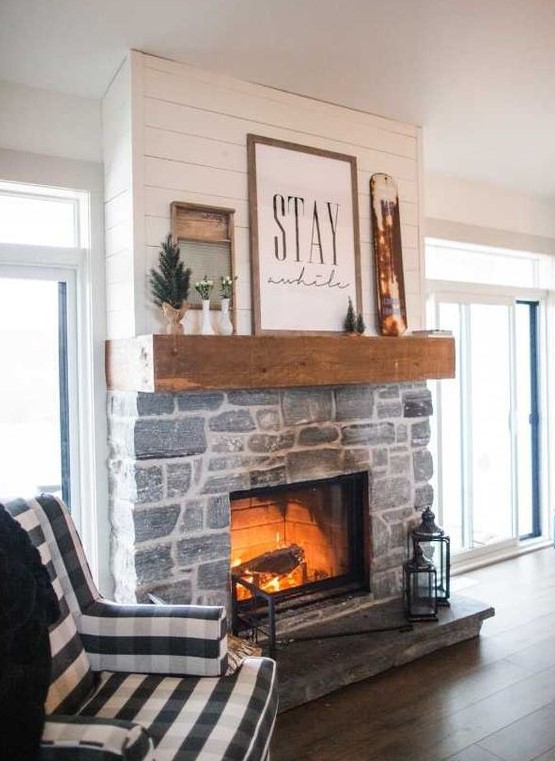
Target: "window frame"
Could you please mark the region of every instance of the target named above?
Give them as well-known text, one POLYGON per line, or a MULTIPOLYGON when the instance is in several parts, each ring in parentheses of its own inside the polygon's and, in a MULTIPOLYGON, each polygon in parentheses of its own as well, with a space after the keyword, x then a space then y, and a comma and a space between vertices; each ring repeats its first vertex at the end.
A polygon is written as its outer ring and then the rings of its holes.
MULTIPOLYGON (((429 327, 442 327, 436 324, 438 302, 474 303, 482 300, 489 303, 512 304, 518 301, 529 301, 538 302, 537 342, 538 354, 538 401, 541 418, 539 437, 540 446, 539 467, 539 489, 541 533, 539 537, 510 539, 491 548, 462 550, 454 556, 453 569, 464 570, 547 545, 553 536, 553 528, 550 510, 550 496, 555 470, 550 453, 550 431, 555 430, 554 391, 550 389, 549 378, 555 371, 555 362, 553 355, 555 331, 549 328, 555 314, 555 262, 549 255, 539 252, 505 249, 484 245, 427 237, 425 241, 426 247, 439 245, 462 249, 481 251, 502 256, 528 256, 534 260, 539 282, 547 287, 525 287, 486 284, 448 280, 425 279, 426 310, 429 327)), ((437 383, 438 407, 441 403, 441 384, 437 383)), ((438 452, 441 444, 439 429, 436 435, 438 452)), ((442 506, 438 504, 438 511, 441 516, 442 506)), ((440 485, 441 475, 438 471, 437 478, 440 485)))
POLYGON ((76 347, 76 355, 70 359, 70 415, 71 455, 74 463, 71 475, 72 514, 79 531, 93 575, 104 593, 109 595, 113 587, 109 557, 109 525, 107 499, 107 441, 105 409, 104 352, 105 324, 104 260, 98 258, 102 238, 101 185, 84 190, 75 182, 76 188, 39 185, 1 180, 0 193, 29 195, 35 197, 71 199, 75 201, 76 246, 72 247, 0 242, 0 269, 14 277, 32 277, 49 270, 52 279, 67 276, 74 281, 74 303, 68 316, 68 343, 76 347))
POLYGON ((67 402, 69 422, 70 496, 72 514, 78 526, 82 524, 82 509, 81 466, 81 441, 80 431, 83 427, 80 423, 82 416, 82 409, 78 366, 80 353, 79 340, 80 319, 77 303, 78 279, 77 268, 69 266, 43 266, 39 264, 30 265, 21 263, 17 265, 5 264, 4 244, 0 244, 0 279, 36 280, 52 282, 65 282, 67 286, 66 296, 67 340, 67 351, 66 355, 68 396, 67 402))

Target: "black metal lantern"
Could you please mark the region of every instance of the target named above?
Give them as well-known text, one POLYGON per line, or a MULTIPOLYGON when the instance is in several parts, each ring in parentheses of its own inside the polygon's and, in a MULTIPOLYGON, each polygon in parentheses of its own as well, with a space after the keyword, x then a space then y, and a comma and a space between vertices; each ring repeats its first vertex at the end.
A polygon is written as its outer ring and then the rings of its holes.
POLYGON ((444 530, 435 523, 435 515, 428 505, 421 515, 421 522, 411 533, 412 542, 414 547, 419 546, 422 550, 423 556, 436 567, 437 575, 437 600, 439 606, 449 606, 450 588, 450 538, 446 535, 444 530))
POLYGON ((415 543, 412 557, 403 564, 403 600, 405 617, 410 621, 437 620, 437 574, 434 565, 424 557, 422 549, 419 545, 415 543))

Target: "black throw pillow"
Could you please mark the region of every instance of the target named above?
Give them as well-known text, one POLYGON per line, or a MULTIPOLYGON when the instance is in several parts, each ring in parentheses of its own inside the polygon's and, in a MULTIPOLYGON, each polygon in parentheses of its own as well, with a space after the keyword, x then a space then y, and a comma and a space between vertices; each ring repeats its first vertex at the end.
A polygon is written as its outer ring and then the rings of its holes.
POLYGON ((44 704, 50 681, 51 656, 48 627, 59 618, 60 608, 46 569, 42 564, 39 552, 32 544, 28 535, 0 504, 0 760, 5 761, 32 761, 38 757, 39 744, 44 724, 44 704))

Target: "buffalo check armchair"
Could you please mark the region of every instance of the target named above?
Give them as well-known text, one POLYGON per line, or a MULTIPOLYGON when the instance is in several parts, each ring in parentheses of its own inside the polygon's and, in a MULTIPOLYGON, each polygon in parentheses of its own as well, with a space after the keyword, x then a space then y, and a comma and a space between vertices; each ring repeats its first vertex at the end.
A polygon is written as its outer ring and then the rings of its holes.
POLYGON ((47 569, 60 604, 61 616, 49 631, 52 657, 51 680, 46 702, 46 717, 39 758, 43 761, 106 761, 113 759, 171 761, 264 761, 269 756, 269 746, 277 709, 277 687, 274 662, 267 658, 247 658, 234 674, 227 676, 226 610, 216 606, 162 605, 120 605, 104 600, 94 585, 76 530, 66 507, 55 497, 46 494, 32 500, 13 500, 5 508, 28 533, 47 569))

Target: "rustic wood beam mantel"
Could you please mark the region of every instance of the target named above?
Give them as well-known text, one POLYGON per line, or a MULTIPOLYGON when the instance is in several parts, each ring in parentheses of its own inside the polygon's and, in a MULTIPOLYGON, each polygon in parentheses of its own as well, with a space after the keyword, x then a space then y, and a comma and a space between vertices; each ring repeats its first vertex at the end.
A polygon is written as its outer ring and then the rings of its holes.
POLYGON ((245 336, 199 336, 146 335, 133 338, 106 341, 106 373, 108 389, 150 392, 219 389, 244 389, 401 382, 455 377, 455 341, 449 337, 366 337, 301 335, 245 336))

